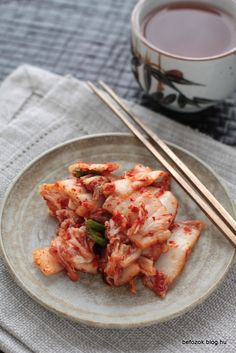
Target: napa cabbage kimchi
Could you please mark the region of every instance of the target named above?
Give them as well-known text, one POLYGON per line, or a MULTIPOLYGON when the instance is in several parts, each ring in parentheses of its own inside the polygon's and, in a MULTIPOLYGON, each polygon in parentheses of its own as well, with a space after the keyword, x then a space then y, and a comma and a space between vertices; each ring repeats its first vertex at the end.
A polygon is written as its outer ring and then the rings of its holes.
POLYGON ((118 287, 127 284, 132 293, 136 293, 136 282, 139 278, 144 285, 161 297, 165 296, 168 289, 182 272, 189 256, 200 235, 204 224, 198 220, 175 221, 179 204, 171 190, 170 175, 164 170, 155 170, 139 164, 121 174, 118 173, 119 164, 109 163, 94 164, 82 162, 77 162, 69 167, 70 177, 50 184, 44 184, 40 186, 40 194, 46 202, 49 214, 57 220, 58 224, 56 235, 47 247, 33 250, 33 260, 45 276, 51 276, 63 271, 74 281, 78 281, 80 272, 84 272, 94 275, 100 275, 107 285, 118 287))

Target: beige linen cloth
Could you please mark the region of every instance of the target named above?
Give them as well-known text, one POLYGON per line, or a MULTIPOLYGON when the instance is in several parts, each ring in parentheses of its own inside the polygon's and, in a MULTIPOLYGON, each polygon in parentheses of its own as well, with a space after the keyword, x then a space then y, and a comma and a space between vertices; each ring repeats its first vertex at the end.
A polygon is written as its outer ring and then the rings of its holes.
MULTIPOLYGON (((36 303, 23 292, 14 282, 0 258, 0 348, 7 353, 73 353, 77 352, 86 353, 115 353, 194 352, 236 352, 235 328, 236 300, 236 269, 234 265, 221 285, 205 302, 190 312, 174 320, 142 329, 118 330, 110 330, 88 327, 59 318, 36 303), (184 344, 182 340, 203 340, 204 344, 184 344), (218 344, 206 344, 205 340, 218 342, 218 344), (220 340, 226 341, 226 344, 220 344, 220 340)), ((68 139, 94 133, 126 131, 118 119, 86 88, 85 84, 71 77, 63 77, 29 66, 21 66, 4 81, 0 88, 0 165, 1 169, 0 182, 0 192, 1 200, 7 187, 15 176, 34 158, 51 147, 68 139)), ((135 112, 145 120, 147 124, 163 138, 179 145, 198 156, 216 171, 228 189, 232 198, 236 201, 236 150, 221 144, 204 135, 178 124, 135 104, 130 104, 135 112)))

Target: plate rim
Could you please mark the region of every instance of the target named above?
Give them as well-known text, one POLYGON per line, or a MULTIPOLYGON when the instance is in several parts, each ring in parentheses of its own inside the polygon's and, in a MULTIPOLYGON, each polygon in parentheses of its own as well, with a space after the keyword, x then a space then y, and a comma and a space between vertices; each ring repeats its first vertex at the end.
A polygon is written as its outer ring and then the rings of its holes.
MULTIPOLYGON (((33 294, 30 289, 26 286, 22 280, 18 278, 9 260, 4 248, 2 234, 2 230, 3 214, 7 200, 13 187, 22 176, 28 170, 37 162, 49 154, 63 147, 76 142, 95 138, 110 137, 132 137, 139 141, 134 135, 130 133, 114 132, 100 133, 77 137, 67 140, 52 147, 41 153, 37 156, 20 171, 11 181, 4 194, 0 207, 0 253, 2 253, 2 258, 9 271, 10 275, 19 287, 31 298, 43 307, 59 316, 73 321, 79 323, 94 327, 98 327, 108 329, 124 329, 144 327, 160 323, 169 321, 182 315, 192 310, 197 306, 201 304, 221 285, 233 263, 236 253, 236 249, 234 248, 230 259, 227 266, 222 274, 221 278, 213 285, 208 290, 204 295, 191 304, 179 311, 161 319, 153 320, 147 320, 135 323, 106 323, 90 320, 82 319, 70 315, 50 306, 33 294)), ((224 183, 213 169, 205 162, 193 153, 188 151, 184 148, 174 143, 164 140, 168 145, 177 149, 188 155, 203 165, 217 180, 223 188, 232 208, 233 217, 236 217, 236 207, 224 183)))

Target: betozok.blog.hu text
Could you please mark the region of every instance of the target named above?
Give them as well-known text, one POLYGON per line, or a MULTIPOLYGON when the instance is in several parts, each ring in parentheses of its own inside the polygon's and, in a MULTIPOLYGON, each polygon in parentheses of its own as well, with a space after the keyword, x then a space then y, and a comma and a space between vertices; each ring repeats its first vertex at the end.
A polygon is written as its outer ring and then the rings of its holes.
POLYGON ((182 340, 182 344, 187 345, 215 345, 215 346, 219 345, 223 345, 227 344, 227 341, 221 339, 219 340, 182 340))

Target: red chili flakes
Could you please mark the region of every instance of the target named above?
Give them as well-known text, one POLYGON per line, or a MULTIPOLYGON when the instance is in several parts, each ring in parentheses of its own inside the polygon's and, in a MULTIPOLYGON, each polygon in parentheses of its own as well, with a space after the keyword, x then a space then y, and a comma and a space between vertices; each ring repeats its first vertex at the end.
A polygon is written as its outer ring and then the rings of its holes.
POLYGON ((164 191, 169 190, 170 190, 170 174, 166 172, 164 172, 160 175, 161 179, 159 181, 159 179, 152 184, 157 187, 163 188, 164 191))
POLYGON ((135 213, 139 212, 139 208, 137 206, 131 205, 130 204, 129 209, 132 210, 130 211, 135 213))
POLYGON ((90 192, 93 192, 94 191, 94 187, 93 187, 92 183, 88 183, 90 184, 85 185, 86 189, 90 192))
POLYGON ((154 292, 162 297, 164 297, 166 292, 168 288, 168 282, 165 274, 157 271, 157 273, 153 276, 145 276, 143 277, 143 281, 144 285, 145 285, 154 291, 154 292))
POLYGON ((191 232, 191 227, 190 227, 186 225, 187 226, 184 226, 183 230, 186 235, 187 233, 190 234, 191 232))
POLYGON ((76 178, 75 181, 77 185, 82 185, 83 184, 81 179, 80 178, 76 178))
POLYGON ((157 274, 155 276, 155 283, 154 288, 155 292, 159 294, 162 297, 164 297, 166 292, 168 288, 168 286, 167 279, 165 274, 161 272, 157 272, 157 274))
POLYGON ((123 222, 124 218, 124 217, 119 211, 115 210, 112 218, 115 223, 120 224, 123 222))
POLYGON ((89 182, 90 183, 84 186, 86 187, 88 191, 93 192, 95 188, 99 185, 102 185, 106 179, 102 176, 96 176, 98 177, 93 177, 93 179, 89 182))
POLYGON ((115 191, 115 187, 114 183, 107 183, 104 188, 105 193, 113 193, 115 191))
POLYGON ((69 199, 64 199, 60 200, 61 209, 62 208, 66 208, 68 205, 69 199))
POLYGON ((163 195, 165 191, 163 187, 159 187, 161 188, 156 192, 154 196, 158 198, 162 195, 163 195))
POLYGON ((90 264, 95 268, 99 267, 98 266, 98 262, 97 259, 93 259, 92 263, 90 264))
POLYGON ((65 233, 65 238, 66 240, 70 240, 71 238, 71 236, 67 230, 65 233))
POLYGON ((179 228, 179 224, 173 223, 172 223, 169 228, 170 232, 171 231, 175 229, 179 228))
POLYGON ((143 225, 144 223, 144 218, 138 217, 136 221, 138 223, 136 224, 140 224, 143 225))
POLYGON ((174 241, 173 240, 169 240, 168 243, 168 245, 172 248, 178 248, 179 245, 174 241))
POLYGON ((89 201, 83 201, 82 204, 83 207, 89 209, 91 209, 91 202, 89 201))
POLYGON ((125 176, 127 177, 131 177, 134 176, 135 173, 133 169, 132 170, 125 172, 125 176))
POLYGON ((79 253, 80 253, 80 248, 78 246, 74 245, 73 244, 73 249, 79 253))

